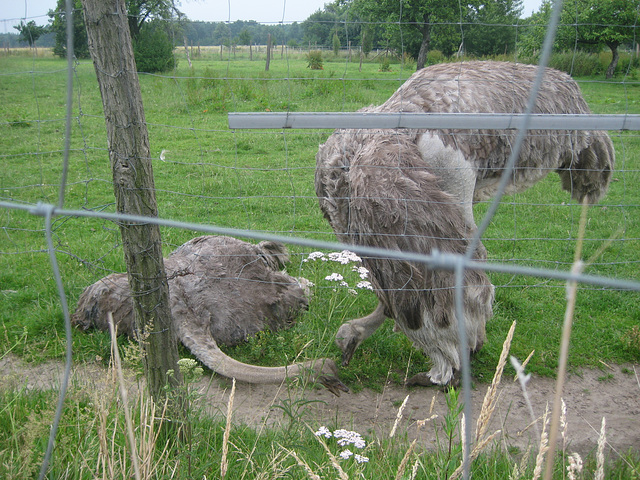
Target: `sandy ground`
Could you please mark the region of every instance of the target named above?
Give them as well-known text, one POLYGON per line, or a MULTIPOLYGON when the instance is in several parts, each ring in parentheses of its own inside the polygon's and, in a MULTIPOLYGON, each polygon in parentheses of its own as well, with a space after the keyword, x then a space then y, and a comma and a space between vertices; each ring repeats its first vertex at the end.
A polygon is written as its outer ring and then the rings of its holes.
MULTIPOLYGON (((313 429, 323 425, 354 430, 362 434, 380 438, 388 436, 396 420, 400 405, 408 397, 396 434, 416 438, 427 448, 435 443, 435 427, 440 425, 446 412, 445 395, 437 388, 408 388, 388 383, 380 393, 369 390, 335 396, 322 387, 301 389, 291 385, 254 385, 238 383, 236 387, 232 414, 234 421, 257 427, 275 425, 286 421, 286 415, 277 405, 292 406, 313 429), (438 415, 421 428, 417 426, 418 421, 432 417, 438 415)), ((580 374, 569 375, 563 393, 567 411, 568 429, 568 451, 586 454, 595 450, 602 420, 606 417, 606 437, 608 448, 621 454, 631 449, 640 452, 640 365, 604 366, 602 370, 583 370, 580 374)), ((501 446, 525 449, 529 445, 537 445, 536 428, 531 426, 532 419, 520 386, 512 377, 503 377, 499 390, 499 397, 488 432, 501 431, 495 438, 501 446)), ((0 360, 0 384, 38 388, 56 388, 62 375, 63 365, 57 361, 33 366, 9 354, 0 360)), ((202 395, 203 406, 212 413, 226 414, 231 385, 229 380, 206 376, 195 386, 202 395)), ((532 377, 528 385, 528 394, 536 416, 541 418, 547 404, 551 406, 555 392, 555 380, 547 378, 532 377)), ((97 365, 76 365, 73 369, 72 383, 78 388, 105 388, 111 378, 106 369, 97 365)), ((476 384, 472 394, 474 432, 477 418, 488 384, 476 384)), ((133 375, 128 375, 131 391, 137 387, 133 375)))

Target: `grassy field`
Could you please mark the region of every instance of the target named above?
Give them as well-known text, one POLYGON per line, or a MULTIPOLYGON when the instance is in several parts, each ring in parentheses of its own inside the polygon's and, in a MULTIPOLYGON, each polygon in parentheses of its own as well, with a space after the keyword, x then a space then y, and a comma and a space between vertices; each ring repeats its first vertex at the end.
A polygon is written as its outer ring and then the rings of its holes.
MULTIPOLYGON (((273 58, 270 72, 264 72, 264 62, 241 58, 220 60, 214 52, 195 59, 191 70, 184 58, 171 76, 142 75, 140 79, 149 131, 160 215, 164 218, 326 240, 334 238, 317 205, 313 185, 315 153, 330 131, 230 131, 226 124, 229 111, 349 111, 384 101, 414 70, 393 63, 389 72, 379 72, 379 64, 340 61, 325 61, 324 70, 310 71, 303 58, 273 58)), ((45 56, 0 56, 0 200, 30 205, 56 202, 61 178, 65 124, 65 61, 45 56)), ((0 209, 0 359, 10 352, 32 363, 64 357, 63 318, 47 255, 42 219, 18 210, 0 209)), ((580 209, 560 189, 558 177, 553 175, 527 192, 506 198, 485 237, 490 260, 568 271, 573 258, 580 209)), ((480 382, 491 379, 507 329, 518 320, 511 353, 522 360, 535 349, 527 370, 544 375, 555 374, 565 302, 565 285, 552 280, 495 274, 490 276, 496 287, 495 316, 488 325, 488 341, 472 363, 474 378, 480 382)), ((226 350, 240 361, 277 366, 298 356, 340 358, 332 338, 342 321, 370 312, 377 301, 371 292, 339 288, 323 278, 335 271, 344 274, 352 288, 358 279, 349 267, 329 262, 303 262, 310 251, 293 247, 289 273, 308 277, 316 285, 309 310, 290 331, 262 334, 243 346, 226 350)), ((613 243, 587 267, 586 273, 640 280, 638 253, 640 249, 640 139, 636 132, 611 132, 617 152, 617 170, 607 198, 589 211, 584 258, 589 258, 611 237, 613 243)), ((65 191, 65 208, 114 212, 115 208, 100 97, 91 61, 77 62, 74 74, 74 115, 69 176, 65 191)), ((585 286, 579 290, 570 356, 570 368, 640 361, 640 294, 585 286)), ((84 288, 110 272, 125 270, 117 225, 101 220, 57 217, 54 223, 54 240, 71 309, 84 288)), ((379 388, 388 376, 395 382, 427 368, 427 360, 388 322, 357 351, 350 366, 341 372, 342 379, 356 390, 363 387, 379 388)), ((578 79, 592 110, 597 113, 640 113, 640 84, 631 82, 578 79)), ((108 362, 111 342, 104 332, 73 332, 75 362, 108 362)), ((16 424, 34 408, 53 409, 53 400, 5 394, 0 405, 15 405, 13 420, 16 424)), ((191 231, 163 229, 166 254, 197 234, 191 231)), ((390 464, 398 465, 406 451, 380 445, 390 464)), ((270 438, 254 439, 244 430, 236 441, 268 448, 270 438)), ((317 440, 312 436, 291 439, 302 448, 317 440)), ((251 478, 264 467, 255 463, 241 475, 251 478)), ((77 404, 77 425, 83 424, 84 402, 77 404)), ((206 438, 201 445, 218 447, 222 438, 206 438)), ((476 205, 476 220, 481 219, 487 205, 476 205)), ((210 420, 202 419, 199 427, 205 431, 210 420)), ((367 479, 380 472, 366 469, 367 479)), ((513 465, 491 466, 508 470, 513 465)))
MULTIPOLYGON (((411 72, 399 65, 392 65, 392 72, 379 72, 378 63, 365 63, 327 62, 323 71, 308 70, 303 59, 276 59, 267 73, 261 61, 220 61, 215 55, 196 61, 190 71, 183 60, 174 76, 140 76, 149 130, 160 214, 165 218, 329 240, 333 237, 318 208, 313 187, 314 154, 329 131, 228 131, 225 114, 230 111, 349 111, 385 100, 411 72)), ((2 163, 0 178, 1 199, 19 203, 56 202, 60 183, 64 126, 65 62, 54 58, 0 57, 0 71, 4 72, 1 94, 2 163)), ((41 218, 5 209, 1 212, 0 267, 3 331, 0 347, 6 349, 27 335, 18 353, 31 360, 61 357, 61 311, 45 253, 41 218)), ((573 257, 579 208, 559 188, 559 179, 554 175, 523 194, 506 198, 484 239, 491 260, 567 270, 573 257)), ((513 351, 521 358, 536 350, 529 367, 536 373, 552 374, 556 366, 558 340, 564 308, 564 287, 560 282, 493 274, 497 290, 495 316, 488 326, 489 342, 474 361, 474 374, 481 378, 492 372, 502 335, 514 319, 519 322, 513 351)), ((636 134, 613 132, 619 167, 607 198, 590 211, 584 258, 589 258, 612 234, 619 237, 587 270, 590 274, 639 279, 638 169, 639 140, 636 134)), ((362 292, 356 297, 322 279, 340 265, 313 266, 302 261, 308 252, 294 247, 289 272, 308 277, 318 286, 310 310, 295 328, 285 333, 286 351, 267 334, 232 353, 245 361, 281 364, 283 353, 291 359, 301 352, 296 349, 311 342, 307 356, 339 354, 329 339, 343 320, 366 312, 376 303, 371 293, 362 292)), ((73 134, 68 183, 65 192, 65 207, 114 211, 101 103, 91 62, 76 64, 73 134)), ((633 343, 633 329, 640 321, 640 301, 637 294, 586 287, 580 293, 571 363, 573 367, 638 360, 638 350, 625 346, 633 343)), ((91 219, 57 218, 54 232, 71 307, 84 287, 106 274, 124 269, 118 231, 112 223, 91 219)), ((403 375, 412 350, 407 340, 386 325, 356 356, 351 368, 344 372, 348 380, 375 385, 390 369, 403 375)), ((580 83, 595 113, 639 113, 638 84, 604 83, 586 79, 580 83)), ((89 359, 108 348, 105 333, 75 335, 77 359, 89 359)), ((163 232, 166 253, 195 235, 191 231, 167 229, 163 232)), ((409 371, 425 369, 423 357, 413 355, 409 371)), ((487 205, 477 205, 476 218, 480 219, 487 205)))

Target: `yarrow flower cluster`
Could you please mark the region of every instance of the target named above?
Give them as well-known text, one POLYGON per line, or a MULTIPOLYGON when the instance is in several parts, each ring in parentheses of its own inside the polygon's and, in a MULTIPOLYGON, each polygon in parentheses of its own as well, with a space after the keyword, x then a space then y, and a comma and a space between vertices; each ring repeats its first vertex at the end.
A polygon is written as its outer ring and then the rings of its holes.
POLYGON ((359 256, 352 252, 347 250, 344 250, 340 252, 331 252, 326 255, 323 252, 317 251, 310 253, 302 262, 306 262, 318 260, 325 261, 331 261, 346 265, 352 262, 361 264, 362 260, 359 256))
MULTIPOLYGON (((314 434, 319 437, 322 436, 328 439, 332 437, 336 439, 338 446, 345 447, 351 445, 356 448, 361 450, 366 447, 366 442, 359 433, 342 429, 338 429, 331 432, 327 427, 323 426, 314 434)), ((338 455, 343 459, 350 459, 352 456, 357 463, 365 463, 369 461, 368 457, 352 452, 350 449, 346 448, 338 455)))
POLYGON ((362 280, 366 280, 369 276, 369 272, 367 268, 360 266, 353 266, 351 271, 357 272, 360 277, 362 280))
POLYGON ((336 281, 338 282, 343 281, 344 277, 341 274, 333 272, 332 274, 325 277, 325 280, 332 281, 336 281))
POLYGON ((324 253, 319 251, 316 251, 311 253, 306 257, 308 258, 303 259, 303 262, 307 263, 306 262, 318 260, 327 261, 327 259, 324 253))
POLYGON ((202 377, 203 373, 203 369, 196 360, 189 358, 180 358, 177 363, 179 367, 180 371, 182 375, 187 381, 194 382, 198 380, 202 377))
MULTIPOLYGON (((362 259, 354 253, 347 250, 339 252, 332 252, 326 255, 323 252, 317 251, 311 253, 302 261, 305 263, 318 260, 326 262, 331 261, 346 265, 350 263, 361 263, 362 259)), ((355 288, 359 289, 374 290, 370 281, 368 281, 369 275, 368 269, 360 265, 355 265, 350 269, 359 276, 361 280, 356 284, 355 288)), ((325 281, 338 282, 340 286, 348 288, 349 284, 345 280, 343 275, 339 273, 333 273, 324 277, 325 281)), ((357 291, 350 288, 349 293, 356 295, 357 291)))
POLYGON ((332 252, 328 254, 329 260, 337 262, 346 265, 352 262, 357 263, 362 262, 361 258, 353 252, 346 250, 339 252, 332 252))

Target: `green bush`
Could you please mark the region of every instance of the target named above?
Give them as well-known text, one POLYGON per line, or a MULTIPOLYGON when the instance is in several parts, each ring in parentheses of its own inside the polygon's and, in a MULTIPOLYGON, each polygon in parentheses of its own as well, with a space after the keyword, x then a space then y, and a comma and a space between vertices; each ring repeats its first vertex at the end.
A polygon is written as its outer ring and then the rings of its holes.
POLYGON ((177 63, 173 54, 174 46, 162 24, 154 22, 151 22, 143 26, 137 39, 134 40, 134 53, 138 72, 154 73, 171 70, 176 67, 177 63))
POLYGON ((390 64, 390 60, 388 56, 384 56, 381 60, 380 62, 380 66, 379 71, 382 72, 390 72, 391 70, 390 64))
POLYGON ((340 46, 341 48, 340 39, 337 33, 334 33, 332 40, 332 45, 334 56, 338 56, 340 52, 340 46))
POLYGON ((550 67, 563 71, 573 76, 593 76, 603 74, 606 68, 602 63, 598 55, 581 51, 570 51, 553 54, 549 62, 550 67))
POLYGON ((441 63, 443 63, 446 59, 446 58, 442 51, 435 49, 434 50, 430 50, 427 54, 427 64, 430 65, 441 63))
POLYGON ((308 64, 308 68, 311 68, 313 70, 323 70, 323 63, 322 52, 318 50, 314 50, 309 52, 307 56, 308 64))
POLYGON ((410 70, 415 70, 416 65, 416 61, 409 53, 405 52, 402 57, 402 66, 410 70))

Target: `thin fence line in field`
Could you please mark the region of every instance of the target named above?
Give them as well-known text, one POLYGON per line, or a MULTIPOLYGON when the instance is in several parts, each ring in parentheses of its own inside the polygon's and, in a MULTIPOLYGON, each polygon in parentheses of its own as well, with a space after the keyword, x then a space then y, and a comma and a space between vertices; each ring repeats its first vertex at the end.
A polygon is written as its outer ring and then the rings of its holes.
MULTIPOLYGON (((372 256, 427 264, 432 269, 454 270, 463 256, 441 252, 433 252, 429 254, 391 250, 338 243, 291 236, 277 235, 265 231, 247 230, 171 220, 155 217, 148 217, 133 215, 91 211, 58 209, 54 207, 53 215, 70 217, 97 218, 119 222, 150 224, 173 228, 259 240, 273 241, 296 246, 340 251, 347 247, 356 254, 363 256, 372 256)), ((603 277, 595 275, 581 274, 522 266, 488 262, 481 262, 464 259, 465 268, 493 272, 538 277, 545 277, 558 280, 575 282, 634 291, 640 291, 640 282, 629 280, 603 277)), ((18 205, 6 202, 0 202, 0 208, 22 210, 36 216, 44 216, 50 205, 40 204, 33 206, 18 205)))
MULTIPOLYGON (((234 131, 196 127, 197 121, 189 107, 184 90, 177 80, 203 79, 212 77, 189 77, 156 75, 146 74, 173 80, 178 87, 191 127, 148 122, 146 126, 188 131, 192 133, 199 149, 198 158, 202 161, 191 163, 167 160, 168 163, 198 166, 214 166, 235 171, 240 196, 219 196, 199 195, 160 189, 156 192, 190 198, 239 200, 243 203, 248 225, 250 225, 247 202, 256 199, 292 199, 287 195, 247 195, 248 186, 239 178, 242 171, 287 172, 293 192, 294 209, 293 218, 294 231, 298 213, 297 200, 317 199, 312 196, 299 195, 291 178, 291 173, 296 170, 310 170, 314 167, 295 167, 290 164, 291 154, 287 129, 279 133, 284 143, 284 166, 280 168, 248 168, 241 166, 241 159, 238 152, 239 134, 234 131), (203 161, 209 155, 203 147, 204 141, 199 138, 200 132, 217 133, 231 133, 235 150, 233 166, 224 166, 203 161)), ((140 217, 89 210, 57 208, 62 206, 62 195, 67 187, 92 181, 109 181, 93 177, 87 166, 88 180, 68 182, 62 177, 59 183, 50 184, 42 183, 17 187, 17 189, 50 187, 55 186, 60 187, 61 197, 58 207, 48 204, 37 205, 22 203, 16 200, 0 201, 0 209, 22 211, 36 217, 45 217, 45 224, 41 230, 15 229, 21 231, 44 232, 49 248, 32 252, 49 252, 55 264, 55 254, 73 255, 53 245, 52 237, 57 228, 51 221, 51 217, 90 218, 118 222, 132 222, 155 223, 162 226, 216 234, 230 235, 261 240, 273 240, 293 245, 331 250, 345 249, 345 244, 287 236, 288 231, 227 228, 199 223, 179 222, 161 218, 140 217)), ((364 255, 373 255, 424 263, 432 267, 460 272, 471 268, 513 275, 522 275, 544 279, 537 286, 549 288, 565 288, 561 286, 544 284, 553 281, 572 281, 583 282, 583 289, 605 288, 640 291, 640 283, 636 281, 575 273, 553 269, 536 268, 514 264, 532 262, 553 264, 557 267, 570 266, 572 262, 555 262, 550 260, 524 259, 520 258, 493 263, 472 261, 466 257, 435 252, 429 255, 352 246, 347 247, 355 252, 364 255)), ((606 125, 616 125, 622 129, 639 130, 639 115, 617 115, 607 117, 606 125)), ((87 145, 87 139, 82 135, 84 147, 80 149, 71 149, 0 156, 4 158, 24 155, 33 156, 74 152, 84 152, 86 162, 88 150, 106 151, 106 149, 87 145)), ((348 82, 364 80, 360 78, 347 78, 347 58, 343 78, 286 77, 259 80, 285 80, 290 84, 294 80, 340 81, 345 89, 348 82)), ((82 118, 103 119, 100 115, 82 114, 75 116, 66 113, 67 126, 72 119, 82 126, 82 118)), ((483 237, 483 241, 534 241, 542 238, 524 238, 483 237)), ((509 123, 510 128, 521 128, 521 124, 534 121, 536 116, 526 115, 514 123, 509 123)), ((503 202, 502 205, 534 205, 557 206, 562 204, 545 204, 510 202, 503 202)), ((247 80, 249 79, 229 76, 214 79, 226 81, 247 80)), ((545 241, 569 242, 573 238, 544 238, 545 241)), ((332 235, 326 232, 311 232, 295 231, 296 235, 307 233, 332 235)), ((39 127, 44 123, 63 120, 44 120, 40 118, 36 121, 39 127)), ((229 73, 231 66, 231 51, 225 64, 229 73)), ((391 78, 377 81, 398 82, 403 78, 391 78)), ((29 71, 30 75, 54 73, 29 71)), ((346 104, 346 90, 343 95, 342 109, 346 104)), ((70 132, 65 132, 65 141, 70 141, 70 132)), ((333 115, 332 119, 341 114, 330 114, 318 113, 314 115, 333 115)), ((66 303, 63 290, 60 295, 61 302, 66 303)), ((239 102, 234 92, 233 102, 236 106, 239 102)), ((64 401, 65 392, 60 393, 60 402, 64 401)), ((15 254, 24 252, 0 252, 0 254, 15 254)), ((286 114, 289 119, 301 114, 286 114)), ((515 208, 512 221, 517 224, 515 208)), ((512 284, 503 287, 513 288, 521 286, 512 284)), ((616 265, 615 261, 598 265, 616 265)), ((602 121, 607 116, 593 116, 602 121)), ((615 241, 636 240, 629 237, 615 241)), ((475 119, 482 122, 484 129, 486 119, 475 119)), ((5 233, 13 229, 2 227, 5 233)), ((592 238, 588 241, 600 241, 605 240, 592 238)), ((639 206, 624 204, 625 208, 639 206)), ((468 375, 469 369, 465 368, 463 374, 468 375)), ((463 26, 463 22, 451 24, 463 26)), ((325 128, 334 129, 335 124, 325 128)), ((15 75, 15 72, 0 75, 15 75)), ((516 117, 510 114, 509 121, 516 117)), ((526 26, 516 24, 519 29, 526 26)), ((291 91, 289 87, 289 100, 291 100, 291 91)), ((71 73, 69 69, 59 70, 71 73)), ((566 122, 563 129, 569 129, 566 122)), ((65 322, 69 315, 65 312, 65 322)), ((259 136, 263 132, 254 132, 259 136)), ((493 217, 488 215, 485 220, 493 217)))

